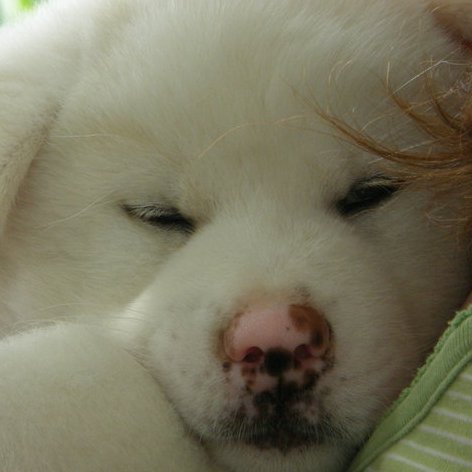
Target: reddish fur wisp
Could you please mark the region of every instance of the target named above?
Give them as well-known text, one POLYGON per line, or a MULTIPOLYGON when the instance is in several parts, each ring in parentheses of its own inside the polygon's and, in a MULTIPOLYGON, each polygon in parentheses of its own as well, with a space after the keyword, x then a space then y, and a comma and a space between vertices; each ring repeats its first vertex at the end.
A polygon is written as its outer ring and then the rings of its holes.
POLYGON ((388 171, 396 173, 402 185, 414 185, 420 188, 433 189, 438 197, 452 193, 458 200, 457 213, 452 216, 468 234, 472 231, 472 74, 467 68, 462 79, 452 89, 445 91, 437 91, 434 86, 434 79, 428 76, 425 85, 431 98, 429 101, 416 103, 406 100, 391 90, 389 93, 392 99, 405 115, 406 119, 412 120, 429 138, 428 143, 421 147, 420 151, 403 150, 377 140, 364 131, 359 130, 328 112, 317 108, 318 113, 338 130, 342 136, 362 149, 386 160, 398 164, 388 171), (454 95, 454 103, 462 105, 456 114, 444 102, 454 95))

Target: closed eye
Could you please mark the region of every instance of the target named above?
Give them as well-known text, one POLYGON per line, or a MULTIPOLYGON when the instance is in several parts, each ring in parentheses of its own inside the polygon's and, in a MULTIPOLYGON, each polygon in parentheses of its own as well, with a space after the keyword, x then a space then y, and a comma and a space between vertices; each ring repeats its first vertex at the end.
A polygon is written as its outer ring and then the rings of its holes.
POLYGON ((124 204, 122 207, 125 212, 130 216, 146 224, 170 231, 177 231, 183 233, 192 233, 195 229, 195 223, 189 218, 184 216, 176 209, 172 207, 166 207, 153 204, 132 205, 128 204, 124 204))
POLYGON ((357 182, 350 188, 346 196, 336 202, 336 210, 343 216, 350 216, 355 215, 365 210, 373 209, 391 198, 400 188, 400 181, 383 176, 375 176, 357 182))

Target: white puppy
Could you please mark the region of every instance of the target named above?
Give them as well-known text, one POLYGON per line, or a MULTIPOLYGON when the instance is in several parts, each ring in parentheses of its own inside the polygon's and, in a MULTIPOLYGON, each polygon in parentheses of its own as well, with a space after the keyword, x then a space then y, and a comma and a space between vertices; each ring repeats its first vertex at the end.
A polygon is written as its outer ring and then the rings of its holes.
MULTIPOLYGON (((439 92, 450 89, 459 78, 469 54, 454 34, 447 34, 427 0, 168 1, 144 0, 58 0, 23 22, 2 31, 0 38, 0 291, 4 326, 19 321, 73 317, 96 326, 128 348, 154 376, 188 429, 205 444, 215 462, 232 471, 328 471, 342 469, 387 407, 408 382, 464 296, 471 262, 453 231, 429 221, 429 194, 399 188, 383 160, 350 144, 320 110, 391 148, 423 152, 432 145, 424 131, 395 104, 390 92, 417 103, 427 100, 431 80, 439 92)), ((138 399, 149 389, 147 371, 136 363, 138 382, 129 372, 128 353, 116 350, 116 364, 124 356, 122 389, 135 389, 138 399)), ((23 450, 29 464, 61 453, 43 448, 41 434, 29 438, 23 450)), ((62 395, 55 382, 21 400, 34 408, 36 397, 62 395)), ((106 341, 91 357, 97 359, 97 377, 107 376, 108 363, 100 363, 100 350, 116 349, 106 341)), ((74 372, 80 364, 73 342, 67 358, 74 372)), ((150 400, 149 435, 156 434, 153 421, 155 400, 150 400)), ((113 446, 99 460, 119 449, 121 429, 113 446)), ((64 464, 71 448, 70 443, 55 462, 64 464)), ((101 409, 108 394, 104 389, 95 408, 101 409)), ((434 107, 423 105, 420 112, 434 115, 434 107)), ((161 454, 179 455, 173 444, 161 454)), ((31 370, 18 369, 26 382, 31 370)), ((118 383, 108 386, 113 400, 118 383)), ((143 461, 132 470, 149 470, 143 461)), ((80 409, 81 399, 66 406, 80 409)), ((8 470, 30 470, 14 464, 8 470)), ((127 409, 121 398, 116 409, 127 409)), ((6 357, 16 343, 9 341, 6 357)), ((83 368, 93 365, 88 356, 83 368)))

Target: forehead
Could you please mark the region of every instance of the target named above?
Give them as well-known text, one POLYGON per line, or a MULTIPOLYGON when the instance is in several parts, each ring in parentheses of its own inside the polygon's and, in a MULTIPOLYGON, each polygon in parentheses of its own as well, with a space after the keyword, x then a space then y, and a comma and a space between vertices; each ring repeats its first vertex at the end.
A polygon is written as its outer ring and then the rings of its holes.
MULTIPOLYGON (((327 186, 343 186, 345 180, 362 172, 367 158, 338 139, 335 130, 319 116, 315 107, 332 108, 335 114, 350 121, 354 109, 357 125, 373 122, 389 108, 382 81, 385 65, 359 46, 362 39, 340 37, 337 24, 333 19, 313 16, 305 21, 298 14, 289 19, 271 17, 272 27, 261 26, 261 11, 246 12, 242 7, 232 12, 219 11, 216 17, 201 12, 197 22, 181 12, 174 18, 172 12, 140 17, 119 31, 109 45, 98 51, 85 61, 83 74, 62 115, 59 133, 99 137, 77 142, 77 152, 94 156, 93 167, 109 175, 124 176, 127 188, 138 194, 160 193, 188 200, 183 189, 195 200, 198 194, 221 200, 230 198, 235 189, 244 194, 263 189, 281 195, 281 189, 296 186, 319 197, 327 186), (330 84, 333 74, 342 65, 342 71, 333 90, 330 84)), ((90 165, 90 160, 85 159, 82 165, 90 165)), ((382 122, 377 129, 386 129, 382 122)))
POLYGON ((346 185, 346 181, 363 172, 365 165, 365 159, 356 159, 345 145, 336 139, 324 136, 314 129, 308 130, 287 128, 271 125, 250 125, 246 128, 232 130, 219 140, 212 141, 200 156, 187 160, 181 180, 181 196, 184 206, 192 209, 196 195, 213 205, 227 207, 247 202, 257 202, 261 205, 269 204, 299 207, 305 202, 322 203, 346 185))
MULTIPOLYGON (((97 187, 110 186, 109 190, 122 195, 124 199, 156 200, 184 206, 193 214, 208 205, 228 205, 236 198, 240 200, 259 198, 263 195, 270 201, 307 200, 314 202, 330 196, 364 173, 369 171, 372 156, 366 156, 339 138, 315 111, 284 120, 245 120, 233 126, 224 126, 214 108, 210 107, 195 116, 193 125, 179 127, 178 121, 166 128, 159 122, 155 128, 150 121, 131 120, 125 112, 95 122, 91 118, 80 122, 80 131, 72 121, 69 126, 78 137, 67 141, 66 160, 75 160, 74 169, 81 165, 88 174, 92 172, 107 180, 97 179, 97 187)), ((57 134, 65 134, 59 129, 57 134)))
POLYGON ((174 7, 163 8, 162 2, 146 2, 148 12, 138 8, 136 16, 116 31, 107 31, 108 42, 100 35, 100 47, 86 54, 78 87, 75 107, 85 113, 93 106, 93 113, 105 117, 125 117, 142 128, 147 128, 170 146, 173 140, 178 149, 187 155, 197 147, 203 150, 209 141, 236 127, 262 123, 282 123, 304 126, 297 117, 310 115, 310 102, 342 112, 357 107, 363 113, 377 106, 385 91, 379 78, 387 73, 387 64, 380 54, 371 54, 357 28, 347 27, 340 32, 340 15, 316 2, 285 2, 277 7, 271 2, 225 2, 211 1, 192 8, 176 2, 174 7))

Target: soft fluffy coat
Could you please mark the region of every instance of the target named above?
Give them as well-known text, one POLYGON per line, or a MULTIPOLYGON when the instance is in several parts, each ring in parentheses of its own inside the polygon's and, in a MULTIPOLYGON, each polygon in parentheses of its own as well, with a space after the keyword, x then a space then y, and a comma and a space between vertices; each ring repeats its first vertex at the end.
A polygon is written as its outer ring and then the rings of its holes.
MULTIPOLYGON (((45 6, 23 22, 4 29, 0 37, 0 279, 2 324, 5 330, 29 328, 32 321, 70 318, 93 328, 61 327, 4 340, 4 379, 12 379, 4 394, 2 411, 18 412, 15 435, 1 446, 10 471, 33 470, 40 456, 45 470, 106 470, 119 470, 114 458, 123 456, 122 441, 142 424, 144 441, 123 455, 136 455, 133 470, 151 471, 156 457, 181 460, 176 442, 163 443, 161 426, 175 425, 184 450, 194 447, 178 421, 206 448, 213 462, 229 471, 331 471, 342 469, 385 410, 411 378, 467 291, 471 265, 467 248, 451 229, 430 218, 430 192, 403 188, 351 212, 346 204, 362 197, 366 185, 391 186, 394 170, 379 158, 350 143, 334 123, 337 119, 386 146, 423 151, 432 145, 421 128, 398 107, 391 95, 419 104, 423 113, 437 113, 428 103, 431 82, 439 92, 456 90, 469 55, 459 36, 427 0, 239 1, 61 0, 45 6), (260 304, 311 305, 324 314, 333 336, 330 366, 278 419, 270 412, 261 420, 248 406, 256 401, 250 389, 234 392, 234 378, 227 374, 220 337, 238 313, 260 304), (98 393, 89 433, 101 451, 93 467, 76 457, 73 418, 82 407, 88 378, 98 393), (106 448, 99 430, 117 414, 116 439, 106 448), (29 433, 31 417, 20 413, 23 404, 45 410, 29 433), (175 409, 159 423, 163 399, 160 388, 175 409), (70 422, 63 432, 53 421, 54 415, 68 416, 70 422), (75 391, 73 372, 92 372, 75 391), (28 361, 35 354, 35 334, 39 341, 34 373, 28 361), (54 353, 59 357, 56 374, 39 367, 54 365, 54 353), (53 440, 43 439, 49 425, 54 424, 53 440), (154 435, 163 447, 151 453, 154 435), (17 458, 16 443, 22 443, 23 458, 17 458), (297 414, 304 426, 287 420, 297 414)), ((460 111, 453 92, 446 102, 452 113, 460 111)), ((444 201, 440 217, 452 202, 444 201)))

